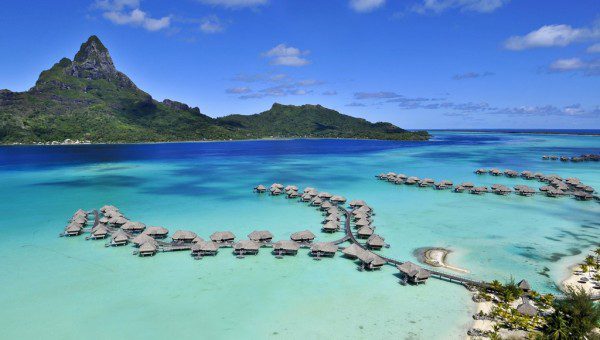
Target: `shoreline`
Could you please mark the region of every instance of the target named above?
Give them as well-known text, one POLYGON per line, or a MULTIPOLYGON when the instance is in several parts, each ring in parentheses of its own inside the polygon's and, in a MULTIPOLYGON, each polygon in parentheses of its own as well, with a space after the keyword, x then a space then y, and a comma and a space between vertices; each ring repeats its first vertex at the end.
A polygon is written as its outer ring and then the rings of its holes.
POLYGON ((562 292, 566 292, 569 288, 578 289, 584 289, 588 294, 592 295, 596 295, 600 294, 600 289, 594 289, 595 284, 592 282, 597 282, 593 279, 593 275, 599 271, 595 269, 591 269, 586 273, 581 272, 581 266, 580 261, 569 266, 568 267, 570 274, 565 278, 561 281, 558 287, 562 292), (580 279, 587 279, 587 282, 581 282, 580 279))
POLYGON ((469 274, 470 272, 469 270, 451 265, 447 261, 448 255, 452 252, 451 250, 439 247, 425 247, 423 248, 419 248, 414 251, 414 253, 417 258, 419 262, 427 264, 434 267, 439 267, 462 273, 469 274))
POLYGON ((307 140, 340 140, 363 141, 399 142, 429 142, 432 138, 426 140, 416 139, 399 140, 389 139, 377 139, 355 138, 346 138, 324 137, 320 138, 304 137, 293 137, 285 138, 268 138, 246 139, 235 139, 213 140, 193 140, 171 141, 159 141, 151 142, 153 141, 141 142, 104 142, 98 143, 92 142, 88 143, 56 144, 44 144, 28 143, 14 144, 0 143, 0 147, 9 147, 32 146, 46 147, 69 146, 79 146, 102 145, 145 145, 168 144, 183 144, 206 143, 233 142, 250 142, 273 141, 307 140))

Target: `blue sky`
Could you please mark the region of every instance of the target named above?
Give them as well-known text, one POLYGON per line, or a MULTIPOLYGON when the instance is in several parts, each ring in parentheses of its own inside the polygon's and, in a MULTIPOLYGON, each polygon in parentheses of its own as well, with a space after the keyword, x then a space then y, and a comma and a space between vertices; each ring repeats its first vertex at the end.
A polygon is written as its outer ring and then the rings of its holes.
POLYGON ((373 121, 389 121, 406 128, 600 128, 600 2, 596 0, 560 1, 478 0, 337 0, 318 1, 296 0, 109 0, 32 2, 5 0, 0 14, 0 87, 20 92, 31 87, 41 71, 66 56, 72 58, 83 41, 93 34, 98 35, 110 51, 118 69, 127 74, 141 88, 159 100, 169 98, 200 107, 203 113, 213 116, 235 113, 248 114, 264 111, 275 102, 290 104, 318 104, 373 121))

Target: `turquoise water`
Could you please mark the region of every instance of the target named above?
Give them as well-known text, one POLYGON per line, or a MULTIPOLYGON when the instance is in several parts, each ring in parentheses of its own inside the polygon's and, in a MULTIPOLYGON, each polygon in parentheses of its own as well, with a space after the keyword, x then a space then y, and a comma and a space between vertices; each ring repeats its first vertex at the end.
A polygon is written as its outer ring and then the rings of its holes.
POLYGON ((319 232, 321 216, 315 209, 282 197, 257 196, 250 191, 256 185, 277 182, 315 187, 353 199, 364 199, 375 209, 377 230, 392 246, 381 253, 413 262, 415 248, 437 246, 452 248, 451 263, 470 270, 472 279, 527 279, 540 291, 553 292, 566 264, 583 256, 586 250, 598 244, 600 233, 600 205, 596 202, 579 202, 569 198, 477 196, 388 184, 374 179, 376 173, 392 171, 418 176, 489 185, 497 182, 512 186, 525 180, 473 175, 475 167, 492 167, 539 171, 577 177, 596 188, 600 188, 600 164, 541 161, 541 154, 600 153, 600 137, 487 133, 435 132, 433 141, 425 143, 369 141, 309 140, 207 143, 45 147, 0 147, 0 197, 1 201, 0 276, 0 325, 5 338, 144 338, 157 338, 176 334, 182 337, 245 338, 457 338, 464 335, 472 312, 468 292, 460 286, 436 280, 417 287, 399 285, 395 269, 389 266, 378 272, 359 272, 352 261, 340 258, 313 261, 303 249, 298 256, 277 260, 264 248, 258 256, 238 260, 226 249, 213 258, 194 261, 185 253, 160 254, 149 259, 131 256, 132 247, 104 248, 104 241, 86 241, 82 238, 57 238, 67 219, 77 208, 91 209, 110 203, 118 206, 130 218, 151 225, 164 225, 172 231, 189 228, 206 238, 215 230, 231 230, 241 239, 254 229, 269 229, 278 239, 305 228, 315 231, 319 240, 336 240, 341 234, 326 235, 319 232))

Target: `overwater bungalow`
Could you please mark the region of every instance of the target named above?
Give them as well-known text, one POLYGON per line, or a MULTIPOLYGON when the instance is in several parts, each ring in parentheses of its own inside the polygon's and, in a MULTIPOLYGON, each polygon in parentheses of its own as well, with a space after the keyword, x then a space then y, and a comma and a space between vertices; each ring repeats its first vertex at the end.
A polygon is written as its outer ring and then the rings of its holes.
POLYGON ((303 243, 308 243, 313 241, 315 237, 315 236, 312 232, 308 230, 303 230, 305 231, 301 231, 294 233, 290 236, 291 240, 296 242, 303 243))
POLYGON ((371 225, 371 221, 367 219, 359 219, 354 222, 354 223, 356 226, 357 227, 369 226, 371 225))
POLYGON ((260 184, 258 186, 254 187, 254 192, 261 193, 262 193, 266 192, 267 188, 264 185, 260 184))
POLYGON ((110 223, 118 227, 119 227, 125 224, 130 221, 128 219, 122 216, 118 216, 120 217, 114 217, 110 219, 109 218, 109 223, 110 223))
POLYGON ((435 182, 433 179, 429 178, 424 178, 418 182, 419 187, 428 187, 432 186, 435 182))
POLYGON ((480 168, 476 170, 475 169, 475 173, 479 175, 488 173, 488 170, 484 168, 480 168))
POLYGON ((339 222, 335 221, 329 221, 323 225, 322 230, 323 232, 332 233, 340 230, 340 226, 339 222))
POLYGON ((297 243, 293 241, 287 240, 280 240, 282 241, 275 242, 273 245, 273 253, 278 256, 287 255, 296 255, 300 247, 301 246, 297 243))
POLYGON ((309 194, 308 193, 304 193, 301 197, 301 201, 305 202, 309 202, 312 198, 313 197, 309 194))
POLYGON ((373 235, 374 231, 370 226, 364 226, 357 230, 357 237, 362 239, 366 239, 373 235))
POLYGON ((230 231, 219 231, 212 234, 211 233, 210 239, 214 242, 221 244, 228 243, 233 243, 235 238, 235 235, 230 231))
POLYGON ((276 188, 280 190, 283 190, 284 189, 284 185, 279 183, 274 183, 269 187, 272 188, 276 188))
POLYGON ((397 265, 397 268, 404 277, 405 280, 409 282, 414 284, 425 283, 427 279, 431 276, 431 272, 409 261, 407 261, 400 265, 397 265))
POLYGON ((311 187, 307 187, 302 191, 305 193, 316 191, 316 189, 311 187))
POLYGON ((558 156, 554 155, 551 155, 549 158, 552 160, 558 160, 558 156))
POLYGON ((287 193, 287 198, 292 199, 299 197, 299 196, 298 192, 294 191, 292 191, 287 193))
POLYGON ((494 169, 496 168, 489 170, 489 173, 494 176, 499 176, 503 175, 503 172, 498 169, 494 169))
POLYGON ((408 177, 407 175, 401 173, 396 175, 396 179, 401 181, 405 181, 408 177))
POLYGON ((511 193, 511 189, 503 185, 499 184, 495 184, 492 188, 493 192, 498 195, 507 195, 511 193))
POLYGON ((487 187, 483 186, 479 186, 477 187, 473 187, 470 191, 471 194, 481 195, 488 192, 488 191, 487 187))
POLYGON ((166 228, 157 226, 152 226, 146 228, 143 233, 156 239, 160 239, 168 237, 167 236, 169 231, 166 228))
POLYGON ((349 206, 353 208, 358 208, 363 206, 367 204, 366 203, 364 200, 353 200, 349 202, 349 206))
POLYGON ((273 237, 272 233, 266 230, 256 230, 248 234, 248 238, 253 241, 258 242, 264 242, 268 243, 272 241, 273 237))
POLYGON ((197 236, 190 242, 194 244, 196 243, 203 242, 204 242, 204 239, 198 236, 197 236))
POLYGON ((203 241, 193 244, 191 247, 192 256, 198 257, 201 256, 212 256, 216 255, 219 249, 219 245, 213 242, 209 242, 203 241))
POLYGON ((357 258, 361 261, 361 269, 373 270, 377 270, 381 268, 387 262, 383 258, 369 251, 366 251, 362 249, 356 253, 357 258))
POLYGON ((454 188, 454 192, 461 193, 465 191, 465 187, 461 186, 463 185, 459 185, 454 188))
POLYGON ((591 200, 593 197, 594 196, 590 194, 582 191, 576 191, 572 194, 575 198, 575 199, 584 201, 587 200, 591 200))
POLYGON ((316 190, 311 190, 313 191, 309 191, 307 194, 311 196, 313 198, 317 197, 318 193, 316 190))
POLYGON ((544 192, 546 192, 552 189, 554 189, 550 186, 543 186, 539 188, 539 191, 544 192))
POLYGON ((271 188, 270 190, 270 194, 273 196, 277 196, 281 194, 282 193, 281 189, 277 188, 271 188))
POLYGON ((323 202, 322 202, 320 206, 320 210, 322 210, 324 211, 334 206, 333 205, 330 201, 325 201, 323 202))
POLYGON ((528 186, 522 185, 518 185, 514 187, 514 188, 517 193, 522 196, 531 196, 535 194, 535 189, 528 186))
POLYGON ((376 234, 372 234, 368 239, 366 243, 367 248, 375 250, 379 250, 383 247, 385 246, 385 242, 384 238, 376 234))
POLYGON ((112 235, 110 245, 113 246, 120 246, 125 245, 127 244, 129 240, 129 236, 123 231, 119 230, 112 235))
POLYGON ((284 188, 286 192, 291 191, 298 191, 298 187, 294 185, 289 185, 284 188))
POLYGON ((365 212, 358 212, 358 213, 352 215, 353 220, 366 219, 370 221, 371 221, 371 219, 370 214, 369 214, 365 212))
POLYGON ((100 225, 92 229, 90 237, 92 239, 102 239, 108 236, 109 232, 109 231, 104 225, 100 225))
POLYGON ((352 213, 358 213, 363 212, 371 214, 372 210, 367 204, 365 204, 361 206, 352 210, 352 213))
POLYGON ((331 197, 330 201, 335 203, 336 204, 343 204, 348 200, 344 197, 339 195, 335 195, 331 197))
POLYGON ((331 215, 327 215, 324 220, 325 223, 330 222, 339 222, 340 220, 340 216, 336 214, 329 214, 331 215))
POLYGON ((105 205, 99 209, 100 211, 100 212, 104 213, 109 210, 118 211, 120 210, 116 207, 112 205, 105 205))
POLYGON ((319 242, 312 245, 311 246, 310 251, 311 255, 318 258, 323 257, 333 257, 339 248, 338 245, 334 244, 330 242, 319 242))
POLYGON ((351 245, 343 249, 342 252, 346 257, 353 259, 357 258, 359 253, 361 253, 365 251, 359 246, 355 243, 352 243, 351 245))
POLYGON ((409 185, 413 185, 418 183, 420 179, 418 177, 412 176, 410 177, 408 177, 404 183, 404 184, 409 185))
POLYGON ((99 223, 106 224, 110 223, 109 222, 109 218, 105 217, 101 217, 99 220, 99 223))
POLYGON ((120 211, 116 210, 107 210, 102 214, 107 217, 109 218, 123 216, 123 215, 120 211))
POLYGON ((150 236, 142 233, 134 237, 131 241, 134 245, 135 246, 139 247, 145 243, 147 243, 148 242, 156 244, 156 240, 150 236))
POLYGON ((83 227, 79 224, 75 223, 71 223, 65 228, 64 235, 69 236, 76 236, 80 235, 83 231, 83 227))
POLYGON ((569 185, 574 185, 578 183, 580 183, 580 179, 572 177, 570 177, 565 179, 565 183, 569 185))
POLYGON ((551 197, 561 197, 565 194, 564 193, 563 191, 559 189, 552 188, 546 191, 546 196, 551 197))
POLYGON ((87 222, 87 218, 81 217, 75 217, 70 220, 70 222, 82 225, 85 225, 87 222))
POLYGON ((514 178, 519 176, 519 173, 516 171, 510 169, 506 169, 505 171, 504 169, 504 175, 511 178, 514 178))
POLYGON ((250 255, 254 255, 258 254, 259 249, 261 245, 251 240, 242 240, 234 244, 233 249, 234 247, 234 254, 238 255, 239 256, 250 255))
POLYGON ((337 206, 333 206, 329 208, 325 211, 326 216, 327 215, 339 215, 340 213, 340 211, 337 206))
POLYGON ((127 221, 126 223, 121 226, 121 229, 128 232, 134 233, 138 233, 143 231, 146 227, 145 223, 127 221))
POLYGON ((530 180, 534 178, 533 173, 530 171, 525 170, 527 171, 522 171, 520 175, 521 175, 521 177, 525 179, 530 180))
POLYGON ((316 197, 311 200, 310 204, 314 206, 320 206, 323 202, 322 198, 316 197))
POLYGON ((537 179, 540 179, 544 177, 544 174, 539 172, 537 172, 533 174, 533 177, 537 179))
POLYGON ((436 182, 434 185, 435 189, 440 190, 449 189, 452 187, 452 183, 451 181, 443 180, 444 181, 436 182))
POLYGON ((388 181, 391 180, 393 181, 395 179, 396 175, 397 174, 393 172, 389 172, 386 174, 386 178, 388 181))
POLYGON ((376 174, 376 178, 378 178, 380 180, 385 180, 387 179, 387 175, 385 173, 381 173, 377 175, 376 174))
POLYGON ((139 247, 138 254, 142 257, 151 256, 155 255, 158 249, 157 245, 155 243, 151 242, 145 242, 139 247))
POLYGON ((88 213, 82 209, 78 209, 73 215, 72 217, 83 217, 87 219, 88 213))
POLYGON ((592 187, 587 185, 583 187, 583 191, 592 194, 590 193, 594 193, 595 189, 592 187))
POLYGON ((197 236, 197 234, 191 231, 181 230, 177 230, 171 237, 174 242, 189 242, 191 243, 197 236))
POLYGON ((569 161, 569 157, 563 156, 561 156, 560 159, 560 161, 564 162, 568 162, 569 161))
POLYGON ((328 200, 332 197, 334 196, 330 193, 326 192, 322 192, 318 194, 318 197, 322 199, 323 200, 328 200))

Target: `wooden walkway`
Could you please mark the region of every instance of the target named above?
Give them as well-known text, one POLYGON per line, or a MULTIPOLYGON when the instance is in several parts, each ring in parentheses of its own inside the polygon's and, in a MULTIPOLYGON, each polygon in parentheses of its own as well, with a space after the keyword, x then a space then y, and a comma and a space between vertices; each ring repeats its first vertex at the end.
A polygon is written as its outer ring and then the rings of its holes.
MULTIPOLYGON (((433 270, 426 269, 430 271, 432 276, 446 281, 458 283, 462 284, 466 286, 474 286, 486 288, 490 285, 486 282, 480 281, 476 281, 462 277, 433 270)), ((366 251, 371 251, 362 244, 357 240, 352 232, 350 224, 351 218, 351 213, 345 209, 341 207, 338 208, 346 215, 345 226, 346 238, 352 243, 354 243, 362 249, 366 251)), ((403 262, 395 259, 390 258, 376 254, 387 262, 387 264, 395 266, 403 264, 403 262)))

